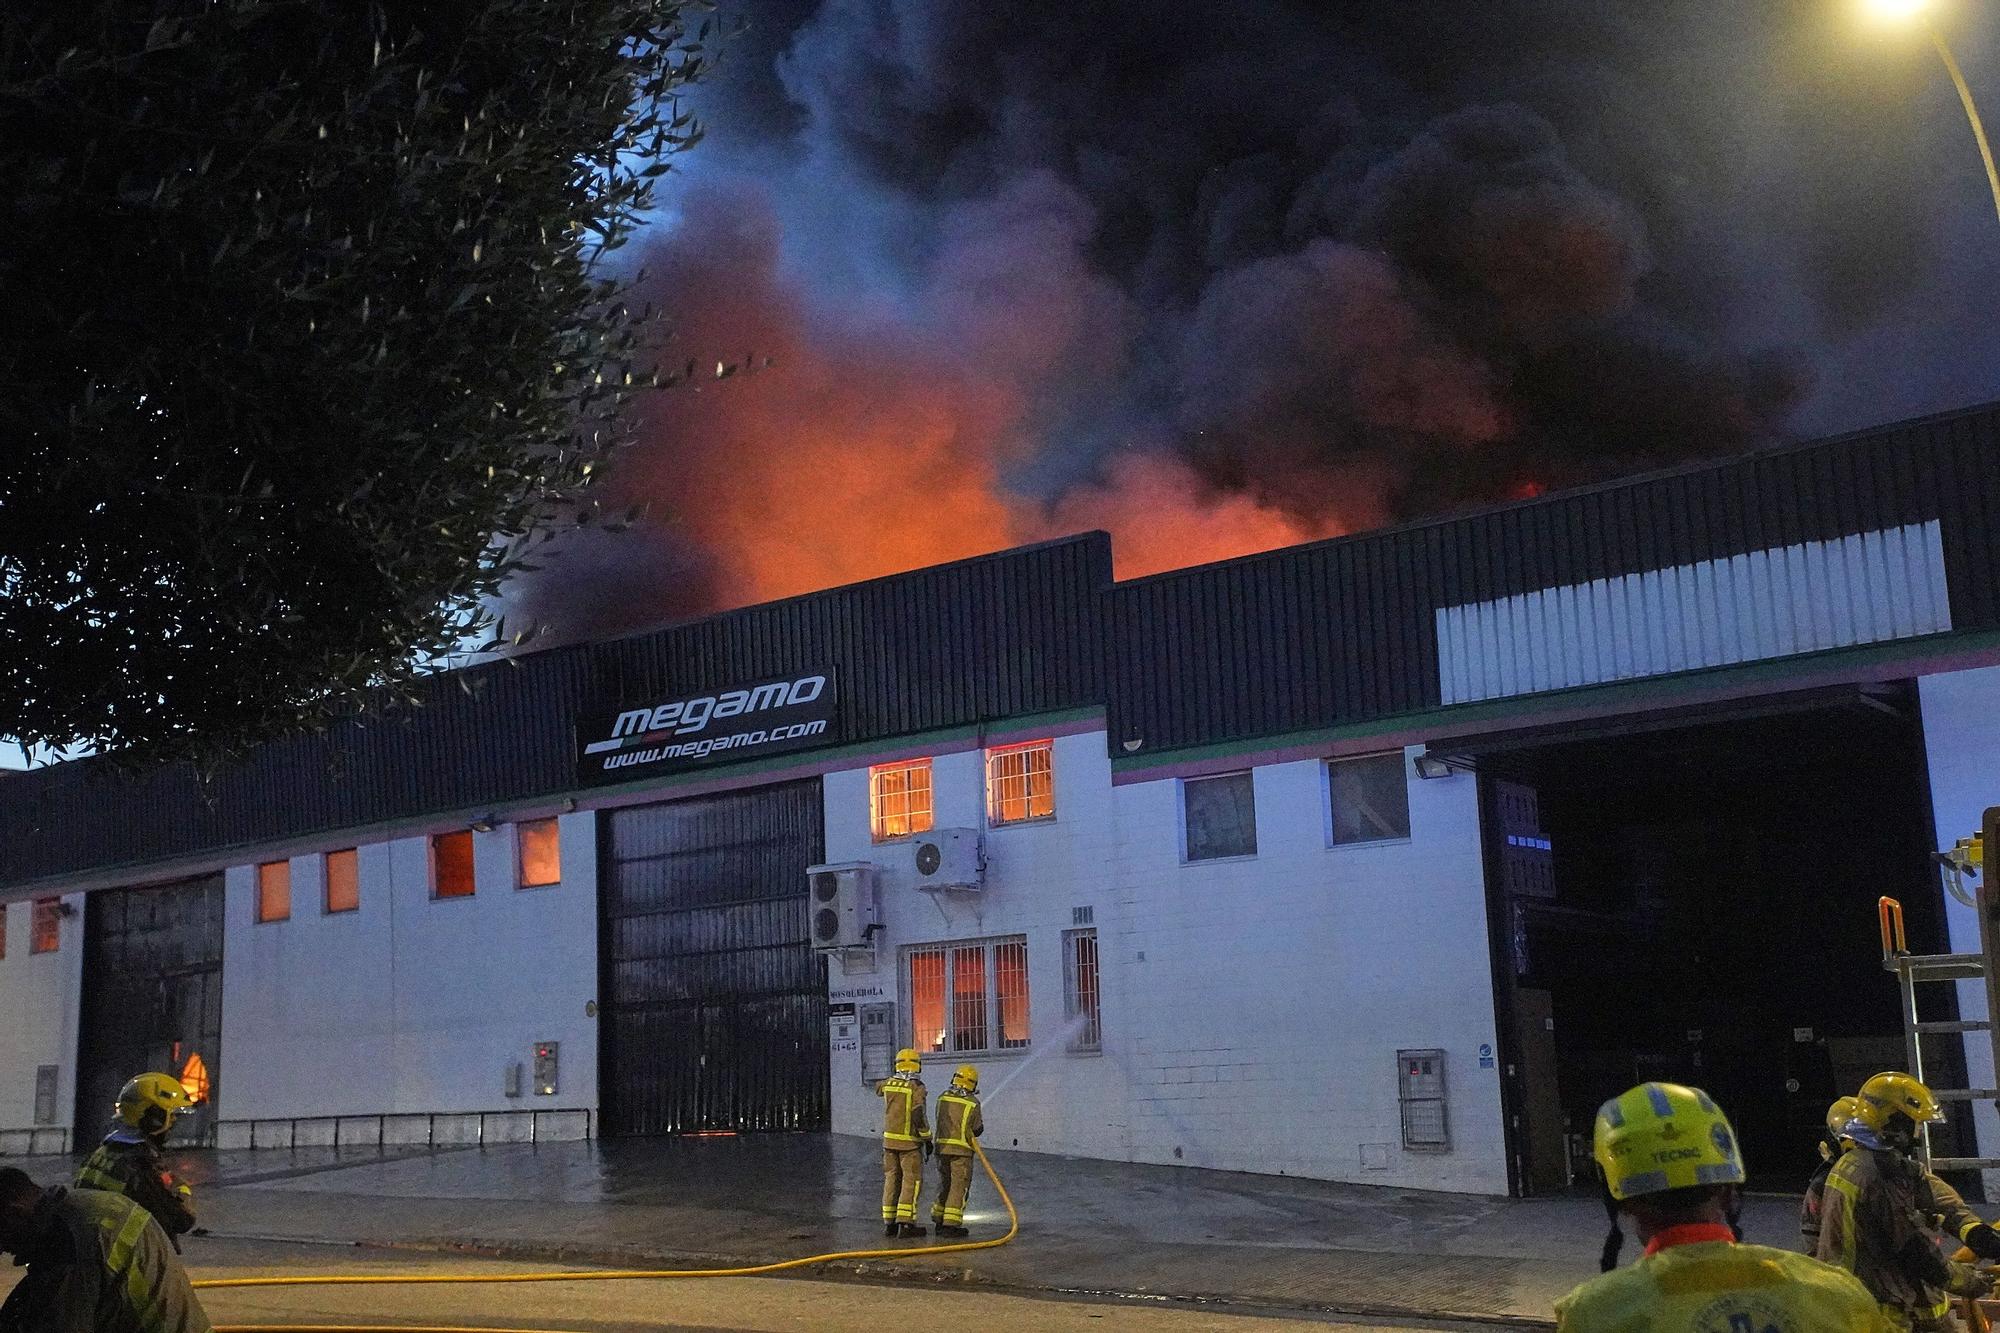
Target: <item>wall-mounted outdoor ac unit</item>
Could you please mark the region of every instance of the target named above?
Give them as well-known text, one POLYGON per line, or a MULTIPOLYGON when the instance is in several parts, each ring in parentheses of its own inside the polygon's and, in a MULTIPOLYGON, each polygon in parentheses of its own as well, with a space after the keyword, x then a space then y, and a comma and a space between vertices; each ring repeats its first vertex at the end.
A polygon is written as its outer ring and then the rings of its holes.
POLYGON ((915 836, 906 847, 909 860, 902 874, 911 885, 925 891, 958 890, 978 890, 983 887, 984 864, 981 834, 977 829, 940 828, 915 836))
POLYGON ((808 869, 809 913, 813 948, 829 950, 871 947, 873 931, 879 923, 876 888, 877 866, 866 861, 812 866, 808 869))

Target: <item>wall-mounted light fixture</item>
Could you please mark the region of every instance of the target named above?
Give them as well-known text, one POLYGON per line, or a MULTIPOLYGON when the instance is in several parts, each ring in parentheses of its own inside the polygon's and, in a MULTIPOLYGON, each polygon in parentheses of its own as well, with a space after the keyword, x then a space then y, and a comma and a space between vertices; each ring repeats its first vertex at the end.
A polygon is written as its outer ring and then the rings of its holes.
POLYGON ((1418 778, 1427 780, 1451 777, 1454 767, 1445 759, 1426 753, 1417 756, 1413 762, 1418 778))
POLYGON ((493 831, 495 824, 494 818, 490 815, 485 815, 474 819, 469 826, 474 832, 485 833, 493 831))

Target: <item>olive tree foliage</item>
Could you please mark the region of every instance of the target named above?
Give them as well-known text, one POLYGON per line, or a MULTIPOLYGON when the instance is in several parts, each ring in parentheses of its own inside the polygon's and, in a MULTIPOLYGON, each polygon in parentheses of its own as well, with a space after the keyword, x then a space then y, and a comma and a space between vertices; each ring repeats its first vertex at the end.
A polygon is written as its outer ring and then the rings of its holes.
POLYGON ((324 725, 369 691, 411 697, 428 661, 493 634, 492 594, 553 527, 590 520, 589 474, 618 440, 621 408, 647 355, 649 312, 627 306, 605 257, 639 221, 670 155, 697 137, 675 97, 701 71, 706 30, 679 0, 70 0, 0 6, 0 733, 32 746, 112 749, 143 759, 221 757, 264 737, 324 725))

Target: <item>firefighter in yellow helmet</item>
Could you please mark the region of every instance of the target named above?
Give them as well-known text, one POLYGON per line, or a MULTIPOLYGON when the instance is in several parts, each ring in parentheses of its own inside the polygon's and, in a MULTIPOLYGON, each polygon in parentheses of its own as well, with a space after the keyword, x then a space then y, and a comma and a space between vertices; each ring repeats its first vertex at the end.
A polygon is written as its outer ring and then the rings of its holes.
POLYGON ((1610 1330, 1749 1329, 1764 1333, 1882 1333, 1890 1327, 1878 1305, 1852 1276, 1800 1254, 1736 1242, 1732 1225, 1745 1175, 1735 1135, 1722 1110, 1700 1089, 1647 1082, 1602 1105, 1594 1127, 1594 1152, 1612 1196, 1645 1245, 1645 1255, 1629 1267, 1605 1273, 1578 1287, 1555 1305, 1559 1333, 1605 1333, 1610 1330))
MULTIPOLYGON (((1913 1154, 1921 1126, 1943 1119, 1941 1107, 1929 1088, 1906 1073, 1878 1073, 1861 1087, 1853 1118, 1841 1133, 1849 1146, 1826 1177, 1816 1255, 1855 1274, 1900 1327, 1922 1330, 1950 1329, 1949 1297, 1983 1297, 1993 1281, 1974 1267, 1948 1261, 1939 1250, 1935 1226, 1942 1213, 1930 1175, 1913 1154)), ((1988 1246, 1992 1242, 1973 1226, 1964 1230, 1988 1246)), ((1963 1217, 1977 1222, 1951 1192, 1963 1217)))
POLYGON ((117 1099, 113 1128, 78 1170, 75 1187, 123 1194, 151 1214, 178 1250, 178 1238, 196 1226, 191 1187, 176 1180, 164 1165, 163 1148, 177 1117, 196 1104, 180 1081, 163 1073, 144 1073, 126 1082, 117 1099))
POLYGON ((983 1115, 976 1093, 980 1076, 974 1065, 960 1065, 946 1091, 939 1096, 933 1139, 938 1169, 938 1194, 931 1213, 939 1237, 963 1238, 970 1234, 963 1224, 964 1208, 971 1179, 974 1152, 973 1140, 984 1133, 983 1115))
MULTIPOLYGON (((1955 1236, 1980 1259, 2000 1259, 2000 1232, 1976 1215, 1952 1186, 1925 1168, 1917 1194, 1918 1211, 1943 1233, 1955 1236)), ((1826 1132, 1818 1145, 1823 1161, 1808 1184, 1802 1207, 1801 1230, 1808 1253, 1816 1253, 1826 1179, 1843 1153, 1853 1146, 1846 1127, 1854 1121, 1860 1106, 1858 1097, 1839 1098, 1827 1109, 1826 1132)))
POLYGON ((919 1075, 921 1063, 917 1050, 905 1047, 896 1054, 893 1076, 878 1085, 877 1091, 884 1101, 884 1181, 882 1207, 885 1236, 921 1237, 927 1230, 915 1222, 924 1159, 933 1149, 927 1122, 927 1093, 919 1075))

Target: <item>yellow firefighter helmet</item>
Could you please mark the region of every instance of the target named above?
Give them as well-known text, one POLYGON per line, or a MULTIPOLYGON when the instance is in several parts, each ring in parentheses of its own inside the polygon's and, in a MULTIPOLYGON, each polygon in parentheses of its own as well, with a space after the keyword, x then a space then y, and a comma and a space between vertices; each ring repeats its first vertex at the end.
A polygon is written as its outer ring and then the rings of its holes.
POLYGON ((1736 1136, 1724 1113, 1704 1091, 1680 1085, 1654 1082, 1640 1085, 1601 1106, 1594 1127, 1594 1156, 1602 1169, 1612 1197, 1620 1201, 1680 1188, 1741 1183, 1746 1179, 1736 1136))
POLYGON ((976 1067, 966 1064, 958 1067, 954 1074, 954 1081, 967 1091, 975 1091, 979 1083, 979 1073, 976 1067))
POLYGON ((1856 1096, 1844 1096, 1830 1104, 1826 1117, 1826 1128, 1830 1137, 1837 1140, 1843 1138, 1846 1126, 1858 1115, 1860 1103, 1856 1096))
POLYGON ((918 1073, 921 1068, 921 1061, 918 1051, 913 1048, 903 1048, 897 1052, 894 1063, 894 1070, 898 1073, 918 1073))
POLYGON ((1911 1075, 1900 1072, 1883 1072, 1871 1078, 1861 1087, 1854 1117, 1879 1133, 1887 1126, 1894 1115, 1902 1114, 1918 1125, 1944 1120, 1942 1107, 1930 1089, 1911 1075))
POLYGON ((115 1107, 117 1118, 129 1126, 150 1133, 160 1133, 171 1127, 176 1115, 194 1106, 194 1102, 180 1081, 169 1074, 150 1072, 132 1078, 121 1088, 115 1107))

